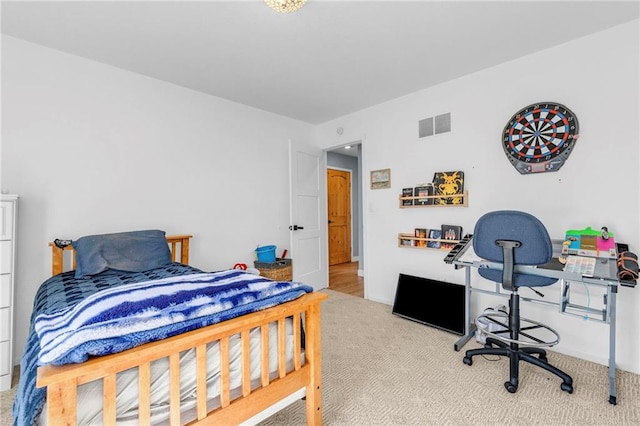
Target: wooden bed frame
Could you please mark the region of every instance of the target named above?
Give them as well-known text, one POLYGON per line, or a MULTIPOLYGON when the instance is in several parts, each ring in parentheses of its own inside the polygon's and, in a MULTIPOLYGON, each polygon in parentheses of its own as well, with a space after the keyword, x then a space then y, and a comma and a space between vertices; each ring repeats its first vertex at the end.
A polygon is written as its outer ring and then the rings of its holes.
MULTIPOLYGON (((37 387, 47 386, 47 419, 49 425, 76 425, 77 387, 82 384, 103 379, 103 424, 110 425, 116 424, 116 374, 137 366, 139 374, 139 424, 150 424, 150 367, 152 360, 169 357, 170 399, 170 424, 175 425, 182 424, 180 409, 180 374, 179 357, 181 352, 191 348, 196 348, 197 400, 197 420, 188 424, 210 424, 225 425, 238 424, 253 417, 286 398, 299 393, 306 394, 306 425, 322 425, 321 382, 321 303, 329 297, 325 294, 316 292, 306 294, 293 301, 156 342, 149 343, 120 353, 92 358, 83 363, 58 366, 43 366, 38 368, 37 387), (250 382, 249 331, 260 326, 262 342, 268 342, 268 324, 277 321, 278 337, 278 377, 270 381, 268 367, 269 352, 268 343, 261 346, 261 386, 252 391, 250 382), (221 344, 221 372, 220 407, 207 413, 206 400, 206 344, 217 341, 221 344), (242 396, 231 400, 229 381, 229 337, 235 334, 240 334, 242 345, 242 396), (286 372, 285 345, 285 319, 293 317, 294 349, 293 370, 286 372), (301 350, 302 329, 300 319, 304 320, 305 348, 303 365, 301 350)), ((179 250, 180 263, 188 264, 190 235, 166 236, 175 262, 179 250)), ((63 272, 64 251, 74 249, 71 245, 62 249, 51 243, 53 254, 53 275, 63 272)), ((75 253, 71 264, 75 267, 75 253)))

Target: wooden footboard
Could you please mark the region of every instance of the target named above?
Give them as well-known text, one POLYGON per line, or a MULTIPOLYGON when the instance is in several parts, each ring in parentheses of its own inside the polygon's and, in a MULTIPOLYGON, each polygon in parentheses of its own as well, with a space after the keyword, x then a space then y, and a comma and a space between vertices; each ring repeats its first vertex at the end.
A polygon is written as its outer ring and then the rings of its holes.
POLYGON ((115 354, 91 359, 84 363, 59 366, 43 366, 38 369, 37 387, 47 386, 47 416, 49 425, 75 425, 77 421, 77 386, 96 380, 103 380, 103 424, 108 425, 116 424, 116 373, 135 367, 139 374, 139 424, 149 424, 150 414, 150 367, 153 360, 169 357, 170 397, 170 423, 174 425, 182 424, 180 405, 180 376, 179 357, 181 352, 192 348, 196 349, 197 399, 197 419, 189 424, 215 424, 222 425, 239 424, 302 388, 306 388, 306 415, 307 425, 318 425, 322 424, 321 383, 321 302, 329 297, 322 293, 309 293, 293 301, 251 314, 115 354), (208 412, 206 397, 206 344, 216 341, 220 342, 221 354, 220 407, 208 412), (232 399, 229 383, 229 337, 236 334, 240 334, 242 345, 242 396, 232 399), (261 382, 259 388, 251 389, 250 370, 249 331, 259 326, 262 334, 261 357, 261 382), (267 361, 269 356, 268 324, 275 321, 278 325, 278 378, 271 380, 267 361), (294 347, 293 369, 287 372, 285 352, 285 319, 293 317, 294 347), (301 350, 302 328, 304 328, 305 344, 304 361, 301 350), (301 328, 301 318, 305 324, 301 328))

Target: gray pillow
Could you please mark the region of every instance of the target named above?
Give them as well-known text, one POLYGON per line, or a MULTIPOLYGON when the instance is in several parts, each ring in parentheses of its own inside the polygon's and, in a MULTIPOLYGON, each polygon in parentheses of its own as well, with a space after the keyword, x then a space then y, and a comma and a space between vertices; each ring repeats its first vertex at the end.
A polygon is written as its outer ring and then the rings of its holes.
POLYGON ((109 269, 131 272, 140 272, 156 268, 172 262, 171 253, 167 243, 164 231, 156 230, 145 230, 119 233, 85 236, 71 243, 76 251, 76 265, 75 278, 81 278, 99 273, 109 269))

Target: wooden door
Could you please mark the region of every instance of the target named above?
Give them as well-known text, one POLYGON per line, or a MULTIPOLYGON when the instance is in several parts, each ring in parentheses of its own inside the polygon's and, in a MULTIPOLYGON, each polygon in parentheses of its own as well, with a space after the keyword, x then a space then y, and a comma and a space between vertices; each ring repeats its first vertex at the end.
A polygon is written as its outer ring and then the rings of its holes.
POLYGON ((327 169, 327 194, 328 218, 329 265, 351 262, 351 176, 350 172, 330 169, 327 169))

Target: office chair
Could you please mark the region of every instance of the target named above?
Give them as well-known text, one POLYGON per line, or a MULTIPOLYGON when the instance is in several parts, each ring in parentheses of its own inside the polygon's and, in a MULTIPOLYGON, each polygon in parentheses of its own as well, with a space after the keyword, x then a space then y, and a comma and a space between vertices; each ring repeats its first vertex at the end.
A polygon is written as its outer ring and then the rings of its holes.
POLYGON ((497 312, 486 312, 476 318, 476 325, 482 319, 498 324, 498 331, 489 331, 477 328, 487 336, 484 348, 468 350, 463 359, 464 364, 473 365, 472 357, 478 355, 496 355, 508 357, 510 366, 510 379, 503 384, 510 393, 516 393, 518 386, 520 361, 525 361, 551 372, 562 379, 561 389, 569 393, 573 393, 573 379, 563 371, 548 363, 546 352, 542 347, 556 345, 559 341, 559 336, 554 330, 538 322, 520 317, 520 297, 518 291, 521 287, 529 287, 535 291, 535 287, 552 285, 558 279, 518 273, 514 271, 516 265, 542 265, 552 260, 552 243, 545 227, 536 217, 524 212, 504 210, 491 212, 482 216, 476 224, 473 235, 473 248, 478 256, 492 262, 502 264, 502 269, 479 268, 478 272, 482 277, 501 284, 504 289, 511 292, 508 314, 497 312))

